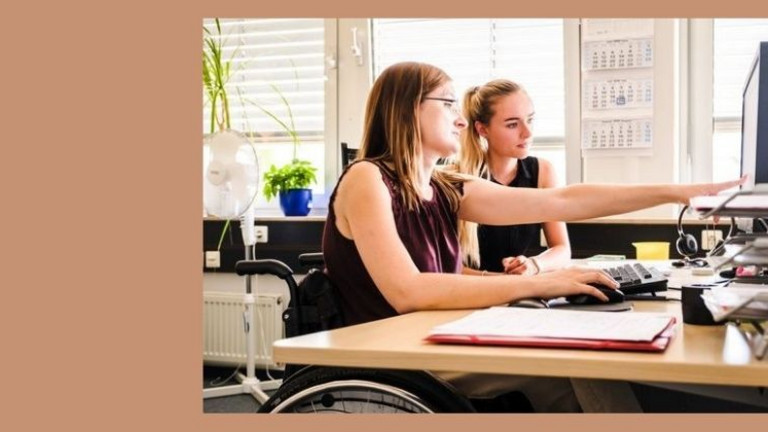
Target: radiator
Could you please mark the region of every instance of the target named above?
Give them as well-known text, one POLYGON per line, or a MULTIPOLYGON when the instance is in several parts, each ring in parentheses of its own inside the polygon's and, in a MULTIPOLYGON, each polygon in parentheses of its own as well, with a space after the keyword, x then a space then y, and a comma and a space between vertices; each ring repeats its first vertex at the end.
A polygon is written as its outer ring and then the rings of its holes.
MULTIPOLYGON (((243 314, 245 310, 243 302, 243 294, 223 292, 204 292, 203 331, 203 359, 206 364, 231 365, 246 364, 246 343, 243 325, 243 314)), ((256 365, 279 367, 272 360, 272 342, 285 337, 281 316, 287 305, 286 296, 279 294, 265 293, 257 295, 253 310, 253 328, 250 334, 254 341, 256 365)))

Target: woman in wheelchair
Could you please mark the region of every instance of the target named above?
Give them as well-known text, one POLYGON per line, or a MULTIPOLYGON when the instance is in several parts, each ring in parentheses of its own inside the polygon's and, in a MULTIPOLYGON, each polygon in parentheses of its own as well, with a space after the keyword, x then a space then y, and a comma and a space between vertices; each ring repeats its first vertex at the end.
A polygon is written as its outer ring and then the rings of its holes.
MULTIPOLYGON (((466 127, 450 77, 436 66, 410 62, 391 65, 376 79, 367 101, 363 139, 355 162, 345 169, 330 199, 323 239, 324 270, 335 286, 346 326, 419 310, 477 308, 506 304, 524 298, 551 298, 582 293, 606 297, 588 283, 595 282, 612 287, 619 286, 607 273, 594 269, 569 268, 533 275, 463 275, 457 227, 460 219, 487 225, 514 225, 556 220, 571 221, 623 213, 666 203, 687 203, 691 197, 715 193, 737 185, 740 181, 711 184, 679 185, 613 185, 581 184, 558 188, 508 188, 477 177, 436 169, 437 160, 455 155, 459 149, 461 131, 466 127)), ((523 391, 536 412, 577 411, 637 411, 641 410, 628 383, 615 381, 435 372, 466 397, 490 397, 512 391, 523 391)))

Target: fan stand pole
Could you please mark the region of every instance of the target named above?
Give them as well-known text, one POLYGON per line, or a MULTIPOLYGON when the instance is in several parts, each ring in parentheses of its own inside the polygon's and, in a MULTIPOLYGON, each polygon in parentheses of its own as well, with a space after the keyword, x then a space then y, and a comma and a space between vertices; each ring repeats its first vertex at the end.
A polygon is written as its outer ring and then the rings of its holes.
MULTIPOLYGON (((240 384, 208 388, 203 390, 203 399, 242 394, 251 394, 261 405, 270 397, 263 391, 276 389, 281 385, 282 380, 276 380, 260 381, 255 375, 255 350, 254 341, 251 333, 253 329, 253 306, 255 302, 255 298, 251 290, 251 275, 245 275, 246 292, 243 297, 245 308, 243 317, 244 329, 246 340, 246 351, 247 355, 246 374, 238 373, 236 377, 240 384)), ((253 260, 251 247, 255 242, 253 209, 251 207, 242 219, 241 224, 245 246, 245 260, 253 260)))

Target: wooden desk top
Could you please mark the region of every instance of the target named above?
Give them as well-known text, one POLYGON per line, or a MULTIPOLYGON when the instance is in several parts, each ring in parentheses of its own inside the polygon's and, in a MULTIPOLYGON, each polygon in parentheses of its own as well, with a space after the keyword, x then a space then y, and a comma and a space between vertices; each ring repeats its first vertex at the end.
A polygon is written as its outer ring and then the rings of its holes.
POLYGON ((449 345, 430 344, 422 340, 433 326, 457 319, 471 312, 467 310, 417 312, 379 321, 277 341, 274 345, 273 355, 277 362, 337 366, 477 372, 550 376, 595 378, 688 383, 768 386, 768 361, 755 359, 743 337, 734 326, 695 326, 682 323, 680 302, 674 301, 664 302, 634 301, 635 310, 667 313, 678 318, 677 333, 664 353, 636 353, 630 352, 449 345))

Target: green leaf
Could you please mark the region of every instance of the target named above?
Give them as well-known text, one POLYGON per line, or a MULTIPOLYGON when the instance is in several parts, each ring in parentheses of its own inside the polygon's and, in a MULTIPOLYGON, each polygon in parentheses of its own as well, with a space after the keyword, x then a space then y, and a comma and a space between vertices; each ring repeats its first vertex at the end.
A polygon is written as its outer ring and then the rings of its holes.
POLYGON ((203 82, 207 97, 211 105, 211 133, 215 132, 216 127, 223 129, 230 127, 230 115, 229 100, 225 85, 229 80, 231 76, 231 70, 228 62, 222 62, 222 54, 221 25, 220 20, 215 18, 216 32, 215 36, 209 28, 203 27, 204 33, 203 58, 203 82))

